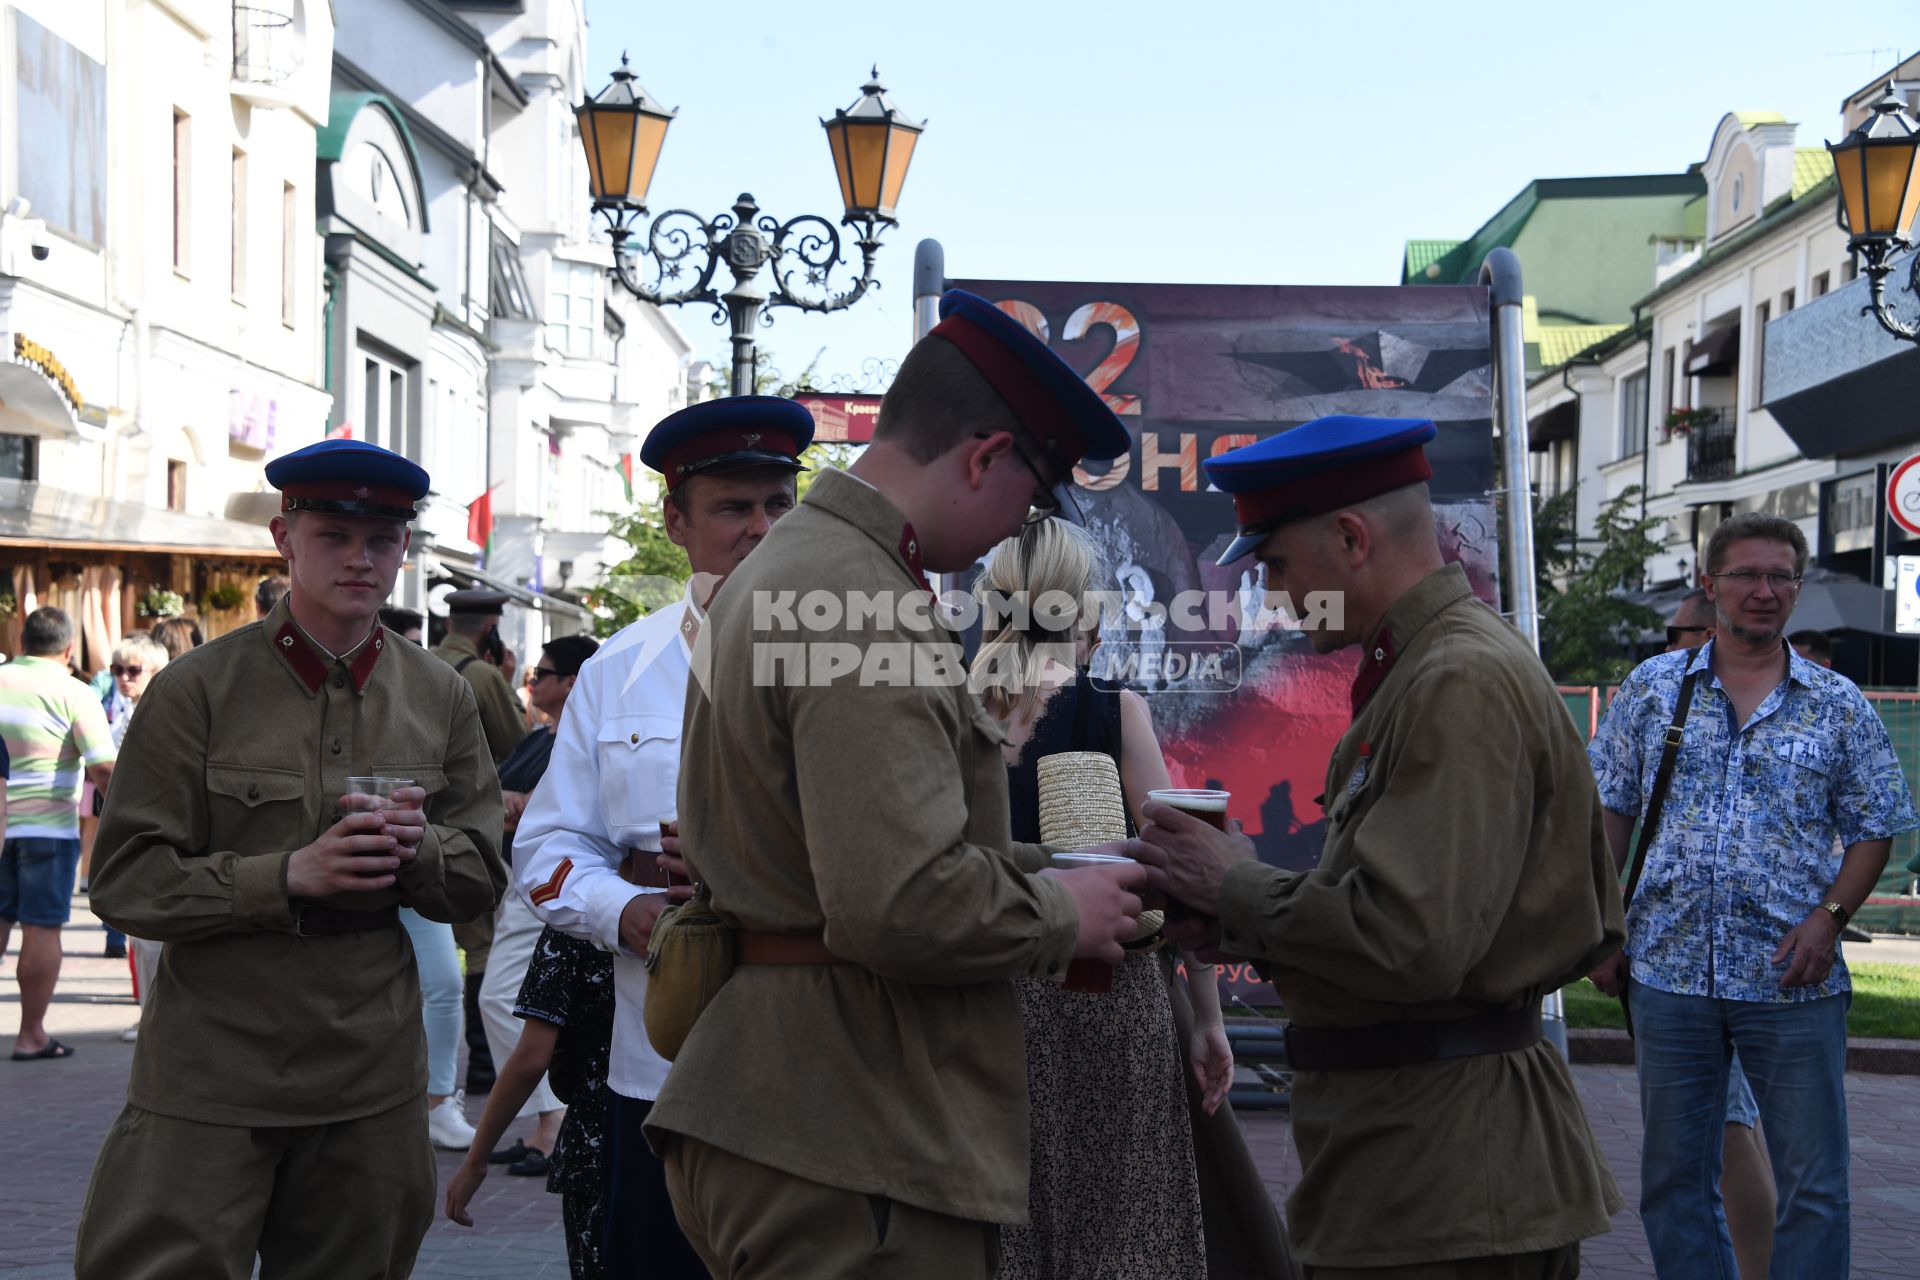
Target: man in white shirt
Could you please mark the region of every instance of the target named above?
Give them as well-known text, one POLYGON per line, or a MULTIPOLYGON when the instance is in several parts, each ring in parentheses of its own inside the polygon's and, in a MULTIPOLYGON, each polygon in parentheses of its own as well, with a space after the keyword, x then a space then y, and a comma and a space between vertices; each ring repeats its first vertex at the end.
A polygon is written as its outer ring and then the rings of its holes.
POLYGON ((706 604, 719 584, 794 505, 798 456, 813 437, 810 413, 789 399, 732 396, 683 409, 656 425, 642 446, 641 461, 666 479, 663 513, 669 538, 686 549, 694 574, 683 599, 654 611, 612 637, 581 669, 555 741, 550 767, 526 807, 515 835, 513 885, 540 918, 557 930, 595 943, 615 955, 616 1010, 609 1076, 612 1099, 607 1142, 608 1237, 603 1254, 609 1275, 706 1276, 707 1272, 680 1234, 659 1162, 641 1134, 642 1123, 669 1070, 647 1041, 643 1018, 646 939, 667 902, 664 877, 652 860, 661 847, 661 823, 675 816, 682 722, 693 649, 706 604), (620 876, 621 863, 634 859, 633 884, 620 876))

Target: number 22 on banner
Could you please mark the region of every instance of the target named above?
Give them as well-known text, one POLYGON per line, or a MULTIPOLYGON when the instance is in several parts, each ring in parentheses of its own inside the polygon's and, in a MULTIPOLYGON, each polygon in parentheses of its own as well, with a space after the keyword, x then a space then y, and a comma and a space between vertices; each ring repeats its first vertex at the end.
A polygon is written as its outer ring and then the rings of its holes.
MULTIPOLYGON (((1063 329, 1062 340, 1071 342, 1087 337, 1094 327, 1105 325, 1114 333, 1114 345, 1108 355, 1084 377, 1089 386, 1100 394, 1110 409, 1118 415, 1140 415, 1142 411, 1140 396, 1126 393, 1111 393, 1107 390, 1115 383, 1137 354, 1140 332, 1138 321, 1126 307, 1112 302, 1090 302, 1079 307, 1070 314, 1063 329)), ((999 308, 1018 321, 1044 343, 1051 343, 1048 321, 1039 308, 1026 301, 1009 299, 998 303, 999 308)))

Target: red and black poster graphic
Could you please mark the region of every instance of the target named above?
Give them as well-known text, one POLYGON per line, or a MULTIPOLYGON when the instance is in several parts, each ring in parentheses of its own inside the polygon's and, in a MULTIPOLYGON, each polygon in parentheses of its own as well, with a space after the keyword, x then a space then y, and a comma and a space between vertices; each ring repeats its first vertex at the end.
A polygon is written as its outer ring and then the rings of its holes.
MULTIPOLYGON (((1054 348, 1102 394, 1134 435, 1128 456, 1077 471, 1074 496, 1107 561, 1108 589, 1124 603, 1103 630, 1094 672, 1147 693, 1174 785, 1231 790, 1231 809, 1268 863, 1298 870, 1316 863, 1324 829, 1319 797, 1331 748, 1350 720, 1349 695, 1358 650, 1316 656, 1300 631, 1264 610, 1264 572, 1250 559, 1222 568, 1214 563, 1234 532, 1231 502, 1206 484, 1201 460, 1330 413, 1432 419, 1441 433, 1429 448, 1436 518, 1445 556, 1463 564, 1479 597, 1497 606, 1496 457, 1491 424, 1492 368, 1487 292, 1469 287, 1367 288, 1148 285, 972 280, 954 283, 995 302, 1054 348)), ((1227 974, 1243 1000, 1272 1002, 1271 988, 1240 968, 1227 974)))

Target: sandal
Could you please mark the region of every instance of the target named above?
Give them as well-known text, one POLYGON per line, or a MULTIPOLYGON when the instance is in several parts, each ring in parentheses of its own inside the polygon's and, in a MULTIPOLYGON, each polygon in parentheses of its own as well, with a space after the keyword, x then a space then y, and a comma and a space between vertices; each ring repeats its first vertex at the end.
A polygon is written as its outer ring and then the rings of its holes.
POLYGON ((507 1173, 514 1176, 545 1176, 549 1171, 550 1162, 547 1154, 529 1146, 524 1157, 508 1166, 507 1173))
POLYGON ((69 1046, 50 1038, 47 1044, 41 1050, 34 1052, 23 1052, 16 1050, 11 1055, 12 1061, 56 1060, 71 1057, 75 1051, 69 1046))

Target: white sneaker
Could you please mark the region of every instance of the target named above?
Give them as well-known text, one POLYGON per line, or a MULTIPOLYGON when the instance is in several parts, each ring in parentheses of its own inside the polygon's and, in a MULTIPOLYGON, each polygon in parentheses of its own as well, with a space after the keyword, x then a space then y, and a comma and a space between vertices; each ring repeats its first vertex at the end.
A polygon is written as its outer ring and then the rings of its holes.
POLYGON ((470 1147, 476 1135, 473 1128, 463 1116, 464 1092, 455 1092, 430 1109, 428 1117, 429 1138, 433 1145, 444 1149, 464 1151, 470 1147))
POLYGON ((127 1028, 120 1033, 119 1039, 124 1042, 136 1042, 139 1029, 137 1024, 127 1028))

